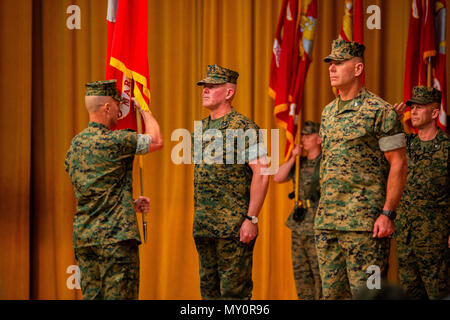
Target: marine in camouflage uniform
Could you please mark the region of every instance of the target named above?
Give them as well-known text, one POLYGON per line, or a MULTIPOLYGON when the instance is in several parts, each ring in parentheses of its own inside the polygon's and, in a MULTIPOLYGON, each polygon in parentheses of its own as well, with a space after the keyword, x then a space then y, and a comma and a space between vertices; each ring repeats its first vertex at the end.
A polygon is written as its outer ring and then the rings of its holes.
POLYGON ((315 218, 316 245, 319 263, 324 299, 349 299, 356 296, 359 288, 364 288, 371 273, 367 273, 369 267, 373 265, 378 267, 382 276, 386 273, 389 251, 389 240, 387 236, 393 232, 393 223, 386 215, 392 219, 403 189, 406 175, 405 138, 401 124, 395 111, 389 104, 363 87, 360 77, 363 70, 363 54, 365 47, 359 43, 335 39, 332 46, 332 53, 323 60, 330 63, 330 84, 340 89, 340 95, 323 109, 320 132, 322 144, 321 181, 321 196, 315 218), (387 185, 390 181, 398 192, 387 195, 387 185))
MULTIPOLYGON (((252 224, 251 228, 256 228, 257 218, 250 218, 259 214, 259 209, 249 212, 251 201, 250 197, 251 185, 256 176, 263 179, 254 184, 263 189, 263 201, 267 191, 268 177, 255 173, 250 165, 252 160, 265 156, 266 152, 263 144, 258 145, 258 126, 231 107, 232 96, 226 98, 222 95, 216 100, 218 93, 230 94, 230 84, 235 85, 239 73, 216 65, 208 65, 207 70, 207 77, 197 84, 205 86, 203 90, 204 107, 210 108, 210 116, 202 120, 201 125, 196 125, 193 133, 194 175, 194 212, 193 235, 199 258, 200 287, 202 299, 250 299, 253 287, 252 276, 252 262, 256 233, 246 241, 243 237, 244 224, 252 224), (239 144, 239 139, 229 139, 228 135, 236 133, 242 138, 248 129, 256 134, 249 134, 243 145, 239 144), (216 110, 218 104, 225 115, 218 118, 211 117, 216 110), (218 136, 224 137, 221 142, 218 136)), ((262 202, 252 208, 262 206, 262 202)))
POLYGON ((437 127, 436 120, 439 115, 441 93, 438 89, 423 87, 414 87, 412 100, 407 101, 406 105, 411 106, 411 118, 413 126, 417 126, 419 134, 407 134, 407 152, 408 170, 407 183, 399 207, 399 215, 396 221, 396 229, 395 236, 397 244, 398 270, 401 286, 411 299, 440 299, 449 294, 449 282, 450 252, 449 245, 450 221, 450 138, 437 127), (431 136, 425 137, 426 130, 430 130, 431 136))
MULTIPOLYGON (((151 137, 145 134, 139 135, 130 130, 121 130, 111 131, 105 123, 90 121, 87 128, 73 138, 65 159, 65 168, 70 177, 77 200, 77 209, 73 223, 73 245, 81 273, 81 286, 84 299, 137 299, 139 286, 139 261, 138 246, 141 242, 132 194, 132 170, 134 155, 148 153, 151 137)), ((118 101, 123 99, 117 94, 116 80, 86 83, 86 97, 111 97, 118 101)), ((118 103, 114 106, 111 99, 109 105, 111 112, 118 111, 118 103)))
MULTIPOLYGON (((320 196, 320 189, 319 174, 321 154, 320 141, 318 138, 320 124, 310 121, 306 121, 304 127, 301 132, 303 147, 308 153, 308 157, 300 157, 300 177, 298 185, 299 199, 304 206, 299 210, 293 210, 286 221, 286 225, 292 232, 291 236, 292 244, 292 259, 295 283, 298 297, 301 300, 318 300, 322 298, 322 290, 313 230, 315 213, 320 196)), ((296 154, 293 152, 290 160, 289 160, 279 168, 278 172, 274 177, 274 182, 284 182, 289 180, 293 180, 294 190, 296 181, 295 174, 296 169, 295 162, 296 154), (289 170, 287 177, 285 178, 287 171, 284 170, 289 170)), ((290 199, 295 197, 295 191, 289 195, 290 199)))

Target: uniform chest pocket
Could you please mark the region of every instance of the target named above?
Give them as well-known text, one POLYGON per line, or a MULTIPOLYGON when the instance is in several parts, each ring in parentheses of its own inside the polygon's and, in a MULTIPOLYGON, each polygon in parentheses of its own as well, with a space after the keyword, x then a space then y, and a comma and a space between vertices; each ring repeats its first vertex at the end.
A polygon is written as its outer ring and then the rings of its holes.
POLYGON ((448 186, 449 181, 447 162, 444 158, 442 153, 438 154, 439 155, 434 155, 431 161, 429 168, 431 184, 435 187, 441 190, 445 190, 448 186))
POLYGON ((358 139, 367 135, 366 122, 365 120, 358 117, 345 117, 340 120, 340 123, 336 129, 341 132, 343 139, 348 141, 358 139))

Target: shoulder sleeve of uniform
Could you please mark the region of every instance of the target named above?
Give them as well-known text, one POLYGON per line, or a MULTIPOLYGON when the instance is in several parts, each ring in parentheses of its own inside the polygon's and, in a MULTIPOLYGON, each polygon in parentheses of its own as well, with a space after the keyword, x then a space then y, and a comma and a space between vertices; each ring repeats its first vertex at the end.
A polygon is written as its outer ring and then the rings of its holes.
POLYGON ((336 104, 337 98, 335 99, 325 106, 322 112, 323 115, 325 115, 331 112, 332 109, 335 104, 336 104))
POLYGON ((398 118, 398 116, 392 106, 388 105, 382 105, 376 115, 375 124, 374 128, 374 132, 379 142, 379 146, 381 151, 386 152, 405 147, 406 145, 405 133, 404 133, 402 124, 398 118))
POLYGON ((122 154, 135 154, 137 150, 137 133, 131 130, 116 130, 111 133, 113 141, 115 144, 119 145, 122 152, 122 154))
POLYGON ((319 134, 322 140, 324 141, 325 137, 326 129, 325 123, 326 125, 326 120, 330 118, 330 114, 332 111, 332 109, 336 102, 336 99, 326 105, 322 112, 320 127, 319 134))
POLYGON ((151 144, 153 140, 152 136, 151 136, 147 134, 137 134, 137 141, 136 154, 138 155, 142 155, 148 153, 150 144, 151 144))
POLYGON ((69 172, 70 163, 69 165, 71 154, 71 149, 69 149, 66 155, 65 160, 65 164, 64 162, 65 167, 65 171, 68 172, 69 172))

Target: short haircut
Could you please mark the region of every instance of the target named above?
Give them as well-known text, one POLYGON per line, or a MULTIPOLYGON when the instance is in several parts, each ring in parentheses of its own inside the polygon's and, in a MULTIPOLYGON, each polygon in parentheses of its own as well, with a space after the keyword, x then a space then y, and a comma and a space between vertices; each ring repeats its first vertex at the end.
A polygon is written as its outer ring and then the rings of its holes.
POLYGON ((85 102, 86 108, 89 113, 94 113, 98 111, 101 107, 107 103, 111 103, 113 99, 112 97, 108 96, 85 96, 85 102))

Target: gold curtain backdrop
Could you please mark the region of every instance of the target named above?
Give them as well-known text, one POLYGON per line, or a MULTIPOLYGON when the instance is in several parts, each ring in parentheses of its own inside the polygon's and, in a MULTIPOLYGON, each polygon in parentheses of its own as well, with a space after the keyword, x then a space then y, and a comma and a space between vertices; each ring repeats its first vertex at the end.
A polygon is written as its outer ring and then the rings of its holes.
MULTIPOLYGON (((0 120, 1 144, 0 191, 0 299, 81 299, 81 291, 70 287, 70 266, 76 265, 72 245, 72 221, 76 206, 72 186, 64 169, 64 158, 72 137, 88 125, 88 115, 84 106, 84 83, 103 79, 105 73, 107 0, 1 0, 0 5, 0 58, 2 109, 0 120), (66 26, 69 5, 78 5, 81 10, 81 30, 69 30, 66 26)), ((268 141, 270 156, 270 129, 277 128, 273 115, 274 102, 267 95, 273 40, 282 0, 149 0, 149 58, 152 100, 151 109, 161 125, 165 144, 163 149, 144 158, 144 194, 151 199, 147 243, 140 246, 141 268, 140 299, 200 299, 198 268, 198 258, 192 236, 193 208, 193 165, 175 165, 171 159, 172 148, 180 141, 171 141, 172 131, 181 128, 193 131, 194 121, 208 115, 201 105, 201 89, 195 83, 204 76, 206 65, 216 63, 239 71, 238 90, 233 106, 269 132, 268 141)), ((293 206, 287 195, 292 189, 292 183, 276 185, 271 178, 268 194, 260 216, 259 233, 255 248, 253 269, 254 299, 297 299, 292 271, 290 233, 284 223, 293 206)), ((381 8, 381 30, 364 30, 366 49, 366 82, 369 89, 391 103, 402 101, 406 48, 411 0, 364 0, 364 7, 374 4, 381 8)), ((338 34, 344 9, 344 0, 319 0, 318 21, 314 42, 313 61, 308 74, 304 93, 302 119, 318 121, 325 105, 333 99, 328 77, 328 65, 321 60, 329 53, 332 41, 338 34)), ((389 279, 396 281, 395 245, 393 246, 389 279)), ((284 131, 280 129, 280 165, 282 161, 285 142, 284 131)), ((138 174, 135 169, 134 191, 137 197, 139 188, 138 174)))

